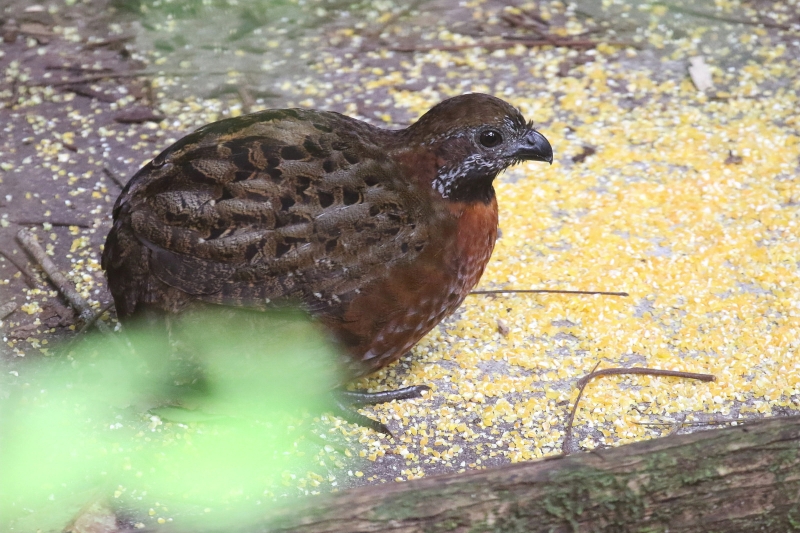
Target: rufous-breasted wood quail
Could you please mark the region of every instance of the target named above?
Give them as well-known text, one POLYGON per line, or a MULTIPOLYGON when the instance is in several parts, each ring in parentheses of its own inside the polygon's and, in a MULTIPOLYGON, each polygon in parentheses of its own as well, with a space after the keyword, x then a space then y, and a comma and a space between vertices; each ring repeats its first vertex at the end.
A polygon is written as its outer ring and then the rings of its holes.
POLYGON ((405 130, 385 130, 334 112, 299 109, 269 110, 207 124, 169 147, 130 179, 113 208, 113 224, 101 259, 121 321, 146 313, 176 313, 203 304, 263 309, 289 301, 300 305, 332 332, 348 355, 348 378, 375 371, 396 360, 460 305, 482 275, 497 237, 498 213, 493 181, 502 170, 523 160, 553 162, 551 144, 510 104, 486 94, 467 94, 440 102, 405 130))

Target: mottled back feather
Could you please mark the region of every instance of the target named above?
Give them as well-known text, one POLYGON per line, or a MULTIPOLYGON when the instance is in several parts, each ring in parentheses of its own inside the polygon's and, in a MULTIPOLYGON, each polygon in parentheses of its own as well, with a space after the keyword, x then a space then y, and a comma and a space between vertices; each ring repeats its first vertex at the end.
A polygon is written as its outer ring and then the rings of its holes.
POLYGON ((147 293, 158 292, 147 273, 167 285, 205 302, 256 308, 287 298, 299 301, 314 313, 337 317, 359 289, 399 264, 413 262, 429 241, 428 226, 418 221, 440 218, 409 181, 401 179, 403 173, 374 142, 392 134, 334 113, 287 110, 258 113, 244 120, 228 120, 206 126, 171 146, 135 175, 115 205, 115 226, 104 253, 103 264, 111 277, 128 277, 123 290, 114 293, 121 317, 135 312, 138 303, 148 303, 147 293), (147 257, 147 267, 133 264, 147 257))

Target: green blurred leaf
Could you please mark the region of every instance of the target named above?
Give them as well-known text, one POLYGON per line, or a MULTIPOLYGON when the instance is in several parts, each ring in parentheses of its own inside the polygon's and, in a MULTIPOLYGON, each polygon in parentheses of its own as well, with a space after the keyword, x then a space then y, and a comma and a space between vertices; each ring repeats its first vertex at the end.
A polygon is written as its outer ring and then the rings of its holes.
POLYGON ((10 394, 0 404, 0 530, 9 531, 61 529, 76 512, 75 494, 98 492, 109 496, 127 494, 125 506, 144 506, 138 512, 145 513, 153 500, 170 506, 172 513, 203 516, 202 525, 226 524, 256 510, 252 503, 288 468, 300 467, 298 454, 293 453, 294 437, 287 427, 298 409, 315 408, 339 381, 337 355, 311 322, 297 312, 263 313, 221 308, 213 312, 188 314, 166 328, 126 327, 133 349, 120 348, 121 343, 95 336, 66 353, 30 362, 19 370, 19 379, 4 371, 0 386, 10 394), (206 507, 218 511, 205 517, 206 507))

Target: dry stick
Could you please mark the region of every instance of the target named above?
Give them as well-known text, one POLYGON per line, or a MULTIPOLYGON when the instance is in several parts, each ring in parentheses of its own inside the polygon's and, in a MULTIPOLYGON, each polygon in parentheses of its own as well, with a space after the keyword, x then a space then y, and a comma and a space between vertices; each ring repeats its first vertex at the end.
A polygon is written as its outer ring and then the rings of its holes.
POLYGON ((592 378, 609 375, 647 375, 676 377, 688 379, 693 379, 707 382, 716 381, 715 375, 705 374, 638 367, 622 368, 612 368, 596 370, 600 363, 598 361, 591 373, 581 378, 577 382, 579 392, 569 416, 565 431, 565 435, 562 447, 562 454, 568 455, 573 444, 572 426, 577 408, 585 387, 592 378))
POLYGON ((593 48, 602 43, 616 46, 639 47, 636 43, 624 41, 620 41, 606 40, 602 41, 586 40, 573 40, 567 39, 551 40, 539 39, 537 40, 522 40, 491 42, 479 42, 470 44, 452 45, 415 46, 409 47, 388 47, 389 50, 401 52, 451 51, 457 51, 472 48, 499 49, 510 48, 518 45, 522 45, 527 47, 548 46, 552 46, 574 48, 593 48))
MULTIPOLYGON (((576 39, 601 32, 606 30, 608 28, 596 27, 579 33, 570 35, 568 39, 576 39)), ((526 35, 502 34, 499 36, 503 39, 511 41, 529 41, 530 37, 526 35)), ((536 32, 539 35, 545 38, 549 36, 558 43, 560 39, 565 39, 562 37, 554 36, 548 33, 536 32)), ((630 43, 635 45, 640 46, 636 43, 630 43)), ((601 40, 600 40, 597 42, 606 42, 601 40)))
POLYGON ((35 226, 49 224, 54 227, 68 227, 73 226, 83 228, 91 228, 92 224, 88 222, 48 220, 27 220, 23 219, 21 220, 13 220, 14 223, 23 226, 35 226))
POLYGON ((79 336, 83 334, 97 322, 101 318, 103 314, 109 310, 114 306, 113 300, 106 304, 99 309, 90 320, 85 323, 78 332, 77 335, 79 336))
POLYGON ((685 413, 681 413, 676 421, 669 431, 666 436, 669 436, 677 434, 683 426, 685 421, 686 415, 685 413))
MULTIPOLYGON (((111 72, 85 76, 64 80, 55 80, 51 81, 47 80, 26 84, 23 86, 30 87, 36 87, 49 86, 54 87, 76 85, 111 79, 126 78, 149 77, 172 76, 178 77, 183 76, 218 75, 228 75, 231 71, 140 71, 138 72, 111 72)), ((242 74, 252 73, 253 74, 264 74, 259 72, 250 70, 238 70, 237 73, 242 74)))
MULTIPOLYGON (((84 324, 71 340, 64 346, 64 352, 67 353, 71 352, 73 348, 79 344, 92 326, 102 323, 101 319, 102 315, 114 306, 114 302, 111 301, 100 308, 93 318, 84 324)), ((133 350, 133 346, 124 331, 108 336, 108 338, 114 341, 115 346, 119 349, 133 350)))
POLYGON ((237 92, 240 100, 242 104, 242 111, 244 114, 248 114, 252 112, 252 107, 255 105, 255 101, 249 89, 246 85, 238 85, 237 88, 237 92))
MULTIPOLYGON (((689 422, 683 421, 679 423, 684 426, 699 426, 720 425, 736 423, 743 423, 748 421, 740 418, 724 418, 720 419, 703 421, 693 421, 689 422)), ((633 422, 638 425, 647 426, 673 426, 673 422, 654 422, 633 422)))
POLYGON ((64 80, 42 81, 26 84, 27 87, 38 87, 43 86, 60 87, 67 86, 82 85, 94 82, 113 79, 124 78, 132 78, 144 76, 144 74, 134 73, 120 73, 110 72, 105 74, 89 75, 64 80))
POLYGON ((116 45, 117 44, 127 42, 135 39, 137 37, 134 35, 121 35, 117 36, 110 37, 100 41, 88 42, 83 45, 88 49, 92 49, 99 48, 116 45))
MULTIPOLYGON (((565 428, 565 435, 562 444, 562 454, 566 456, 572 453, 572 448, 574 447, 573 424, 578 405, 583 394, 586 383, 581 384, 579 383, 578 394, 570 412, 565 428)), ((593 368, 592 373, 597 369, 601 362, 599 360, 593 368)))
MULTIPOLYGON (((65 276, 46 254, 45 250, 39 245, 35 235, 27 230, 23 229, 18 232, 17 237, 19 241, 27 252, 31 254, 52 281, 69 302, 79 313, 80 318, 86 323, 93 320, 97 320, 94 312, 90 306, 72 286, 65 276)), ((112 334, 110 329, 103 321, 96 321, 95 324, 98 329, 105 334, 112 334)))
POLYGON ((611 368, 595 371, 579 379, 577 383, 579 386, 588 383, 592 378, 609 375, 643 375, 660 376, 677 377, 687 379, 693 379, 707 382, 711 382, 716 380, 715 376, 710 374, 694 373, 689 372, 655 369, 640 367, 631 367, 629 368, 611 368))
POLYGON ((499 289, 497 290, 480 290, 472 291, 468 294, 475 295, 485 295, 509 293, 538 294, 542 293, 563 294, 594 295, 601 295, 627 297, 630 293, 624 292, 594 291, 570 290, 550 290, 546 289, 528 290, 499 289))
POLYGON ((51 86, 55 87, 82 84, 109 79, 126 78, 132 78, 136 77, 147 76, 148 74, 137 72, 128 72, 124 73, 110 72, 101 74, 81 76, 81 77, 65 80, 59 80, 38 82, 28 86, 51 86))
POLYGON ((731 17, 720 16, 715 14, 677 6, 664 2, 653 2, 653 5, 666 6, 669 10, 687 14, 688 15, 700 18, 704 18, 732 24, 755 25, 761 25, 768 28, 773 28, 785 30, 791 30, 793 26, 770 21, 761 21, 731 17))
POLYGON ((94 67, 85 67, 78 65, 61 64, 63 65, 49 65, 45 66, 45 70, 65 70, 79 72, 92 72, 96 73, 109 72, 109 73, 114 71, 109 67, 102 67, 98 68, 94 67))
POLYGON ((125 189, 126 183, 121 179, 117 173, 110 168, 104 164, 103 170, 104 174, 112 180, 116 184, 121 188, 119 189, 125 189))

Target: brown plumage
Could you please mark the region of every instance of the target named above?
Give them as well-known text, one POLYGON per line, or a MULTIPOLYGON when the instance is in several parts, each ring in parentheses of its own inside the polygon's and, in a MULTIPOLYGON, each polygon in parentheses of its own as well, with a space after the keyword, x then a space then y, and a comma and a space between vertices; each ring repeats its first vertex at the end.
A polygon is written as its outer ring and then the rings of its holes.
POLYGON ((511 105, 486 94, 468 94, 441 102, 406 130, 385 130, 336 113, 298 109, 270 110, 209 124, 178 141, 139 171, 124 189, 114 207, 114 221, 102 258, 119 316, 123 321, 145 312, 176 313, 197 305, 208 304, 263 309, 285 302, 296 302, 332 331, 350 356, 349 377, 374 371, 398 358, 445 317, 455 310, 478 281, 491 254, 496 239, 497 205, 491 182, 500 171, 521 160, 553 161, 550 145, 511 105))

